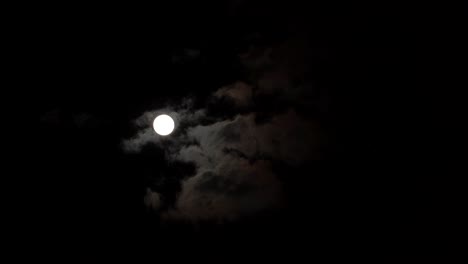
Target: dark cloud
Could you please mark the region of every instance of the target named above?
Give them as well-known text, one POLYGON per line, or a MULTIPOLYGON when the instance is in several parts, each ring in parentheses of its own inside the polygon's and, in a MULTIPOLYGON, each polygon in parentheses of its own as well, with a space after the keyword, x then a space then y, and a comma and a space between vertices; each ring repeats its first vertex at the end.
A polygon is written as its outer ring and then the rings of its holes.
POLYGON ((87 112, 71 113, 65 110, 56 108, 58 109, 51 110, 45 113, 39 118, 39 122, 45 125, 54 126, 60 125, 64 126, 69 125, 76 128, 94 128, 105 123, 108 120, 104 120, 92 114, 87 112))
POLYGON ((282 41, 279 41, 267 47, 259 46, 252 46, 247 52, 240 55, 243 64, 249 70, 252 79, 255 84, 257 95, 279 94, 284 95, 296 91, 300 83, 308 82, 311 61, 316 54, 309 49, 311 43, 303 38, 293 38, 282 41))
POLYGON ((234 220, 241 216, 243 216, 280 207, 283 201, 281 184, 273 172, 269 161, 261 160, 252 162, 248 160, 229 155, 225 155, 219 160, 217 164, 210 169, 199 170, 198 174, 186 180, 182 184, 182 190, 176 203, 176 209, 165 214, 164 217, 169 219, 186 218, 194 220, 234 220))
POLYGON ((60 121, 60 110, 58 109, 53 109, 43 114, 40 118, 40 122, 46 124, 58 124, 60 121))
POLYGON ((218 90, 214 95, 217 98, 224 98, 231 101, 236 107, 244 108, 250 106, 253 102, 253 87, 243 82, 237 82, 231 85, 226 86, 218 90))
POLYGON ((146 193, 144 198, 144 202, 147 207, 152 210, 159 210, 161 206, 161 203, 160 194, 156 192, 151 190, 152 189, 147 188, 146 193))
POLYGON ((191 62, 192 62, 197 59, 200 58, 201 52, 200 50, 196 49, 183 49, 183 50, 175 54, 171 57, 171 62, 174 64, 185 64, 191 62))
POLYGON ((101 120, 89 113, 80 113, 73 116, 73 123, 79 128, 86 128, 98 126, 100 123, 104 123, 107 121, 105 120, 101 120))

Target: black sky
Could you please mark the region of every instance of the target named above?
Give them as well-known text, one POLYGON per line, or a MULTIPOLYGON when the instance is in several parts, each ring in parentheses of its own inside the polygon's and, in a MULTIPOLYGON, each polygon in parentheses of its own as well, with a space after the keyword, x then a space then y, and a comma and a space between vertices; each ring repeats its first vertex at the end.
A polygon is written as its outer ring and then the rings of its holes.
POLYGON ((126 249, 135 247, 155 258, 171 249, 181 253, 194 249, 209 255, 224 252, 241 255, 247 252, 270 256, 295 249, 288 259, 315 250, 333 253, 334 249, 406 252, 421 244, 431 244, 449 231, 440 225, 449 213, 444 203, 446 188, 439 177, 446 173, 446 166, 432 163, 444 156, 444 144, 432 139, 440 136, 449 122, 430 106, 438 94, 431 89, 439 83, 438 76, 430 75, 432 63, 440 59, 432 50, 436 45, 431 41, 440 28, 424 23, 413 14, 419 7, 388 6, 383 4, 365 5, 304 4, 294 1, 239 1, 200 4, 196 1, 173 1, 145 6, 131 5, 40 5, 23 8, 23 18, 12 21, 21 25, 18 64, 29 72, 18 79, 18 88, 26 94, 22 100, 36 129, 27 139, 30 146, 21 153, 31 159, 22 178, 32 189, 27 195, 21 225, 34 243, 43 244, 46 236, 50 241, 47 245, 65 248, 74 254, 101 249, 102 245, 126 249), (181 122, 169 140, 144 139, 137 152, 124 147, 148 124, 135 122, 165 109, 179 113, 181 122), (191 193, 182 187, 208 166, 190 153, 184 161, 183 150, 189 146, 205 146, 204 154, 227 166, 202 175, 206 181, 191 193), (230 196, 209 213, 192 204, 179 201, 184 195, 216 200, 220 197, 230 196), (263 151, 247 154, 252 142, 242 137, 249 130, 263 151), (158 194, 157 211, 144 204, 149 190, 158 194), (261 176, 258 181, 232 184, 244 173, 261 176), (246 91, 236 100, 219 91, 223 88, 246 91), (204 111, 201 117, 191 117, 198 109, 204 111), (80 243, 79 250, 65 244, 80 243), (262 55, 269 61, 262 65, 262 55))

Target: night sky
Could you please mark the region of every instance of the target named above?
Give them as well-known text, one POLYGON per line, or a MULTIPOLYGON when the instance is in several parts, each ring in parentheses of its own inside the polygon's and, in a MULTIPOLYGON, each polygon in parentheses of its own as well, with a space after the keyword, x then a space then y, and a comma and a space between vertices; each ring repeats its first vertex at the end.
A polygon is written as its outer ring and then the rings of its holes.
POLYGON ((74 256, 111 247, 111 252, 137 248, 136 256, 146 255, 157 261, 162 255, 177 258, 192 250, 201 257, 223 254, 225 259, 249 253, 269 257, 284 255, 291 261, 299 255, 314 259, 316 251, 330 256, 367 251, 385 254, 412 251, 422 245, 431 244, 448 231, 439 225, 447 214, 445 188, 439 179, 446 169, 433 163, 444 155, 442 143, 432 139, 441 136, 449 121, 429 106, 429 100, 440 95, 427 88, 439 82, 436 76, 427 77, 431 63, 438 59, 434 52, 433 32, 442 30, 413 17, 414 7, 376 5, 301 4, 297 1, 255 1, 234 0, 203 4, 198 1, 172 1, 145 6, 109 5, 77 5, 25 7, 19 49, 23 50, 19 64, 28 69, 28 74, 18 79, 17 87, 30 87, 21 103, 28 107, 27 119, 34 123, 28 138, 29 150, 21 153, 32 161, 24 166, 28 176, 21 177, 33 189, 25 192, 21 226, 32 237, 30 243, 48 246, 74 256), (162 138, 153 131, 152 122, 157 115, 165 113, 175 118, 176 126, 172 134, 162 138))

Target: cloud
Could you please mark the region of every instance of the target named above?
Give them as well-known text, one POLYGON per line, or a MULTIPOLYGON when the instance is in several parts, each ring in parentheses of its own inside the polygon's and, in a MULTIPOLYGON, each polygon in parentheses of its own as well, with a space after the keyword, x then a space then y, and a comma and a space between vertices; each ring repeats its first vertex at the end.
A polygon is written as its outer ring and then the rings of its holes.
POLYGON ((159 193, 153 191, 149 188, 147 188, 145 197, 144 198, 144 202, 147 207, 153 210, 159 210, 161 206, 161 201, 159 193))
POLYGON ((217 162, 216 157, 222 156, 224 152, 234 151, 247 158, 254 159, 261 157, 283 161, 291 165, 297 165, 319 155, 317 151, 320 140, 320 134, 318 125, 301 117, 294 111, 290 110, 288 112, 275 116, 263 123, 257 123, 255 120, 256 114, 240 115, 236 116, 233 120, 225 120, 204 126, 199 125, 192 127, 187 130, 187 137, 200 144, 196 146, 187 146, 182 148, 175 158, 185 161, 194 162, 201 167, 208 167, 217 162))
MULTIPOLYGON (((139 152, 146 144, 162 145, 162 137, 156 135, 152 129, 152 122, 157 115, 164 113, 173 117, 176 123, 176 129, 172 135, 164 138, 164 150, 169 161, 193 163, 196 169, 194 174, 180 181, 181 189, 174 204, 160 215, 167 220, 175 219, 204 220, 233 220, 258 213, 281 208, 285 204, 283 185, 274 168, 274 164, 279 162, 287 166, 298 167, 312 160, 320 159, 323 139, 320 125, 315 119, 304 115, 295 108, 316 104, 313 89, 307 82, 305 76, 307 66, 303 58, 305 50, 303 42, 292 41, 292 43, 282 43, 263 48, 252 47, 249 52, 241 56, 242 61, 251 74, 251 83, 238 81, 217 90, 211 95, 214 101, 232 108, 234 112, 226 117, 214 112, 208 104, 205 108, 196 109, 192 100, 184 99, 180 104, 144 113, 134 123, 139 130, 133 138, 124 141, 123 146, 127 152, 139 152), (254 103, 255 99, 269 99, 268 105, 254 103)), ((148 192, 144 202, 153 209, 155 202, 147 202, 160 199, 159 194, 148 192)))
POLYGON ((164 140, 167 142, 173 141, 174 137, 163 137, 156 134, 153 129, 152 124, 154 120, 158 115, 165 114, 169 115, 175 121, 175 129, 173 133, 176 136, 182 134, 186 126, 191 126, 205 116, 205 110, 201 109, 197 110, 193 110, 192 106, 193 102, 191 99, 185 99, 176 107, 167 107, 152 111, 148 111, 144 113, 134 121, 134 124, 139 130, 136 135, 129 139, 124 140, 122 143, 122 147, 126 153, 139 153, 145 145, 152 144, 157 144, 164 140))
POLYGON ((253 91, 251 86, 243 82, 237 82, 231 85, 227 86, 220 89, 214 93, 214 97, 219 98, 225 98, 233 102, 235 106, 240 107, 249 107, 252 103, 252 95, 253 91))
POLYGON ((195 176, 190 178, 182 183, 182 190, 176 204, 176 209, 165 214, 164 217, 170 219, 179 218, 197 220, 235 220, 242 216, 250 215, 256 213, 281 207, 283 203, 283 197, 281 184, 274 173, 272 171, 270 162, 265 160, 260 160, 252 162, 246 159, 228 155, 226 155, 220 158, 219 163, 214 168, 209 170, 203 169, 195 176))
POLYGON ((61 114, 59 109, 54 109, 45 113, 40 117, 40 121, 41 123, 52 124, 57 124, 60 122, 60 118, 61 114))
POLYGON ((171 62, 174 64, 185 64, 193 61, 199 58, 200 58, 201 52, 200 50, 196 49, 192 49, 186 48, 188 49, 184 49, 175 54, 171 57, 171 62))
MULTIPOLYGON (((163 214, 165 219, 215 220, 234 220, 247 215, 279 208, 284 204, 282 187, 280 181, 272 168, 272 162, 280 161, 292 166, 296 166, 318 156, 317 147, 319 135, 317 126, 312 122, 300 116, 294 111, 290 111, 274 116, 262 123, 256 122, 256 114, 238 115, 232 119, 219 121, 206 125, 197 125, 193 124, 183 129, 178 137, 171 137, 170 142, 171 146, 166 149, 167 157, 171 160, 192 163, 196 165, 196 174, 181 182, 182 189, 175 204, 175 208, 163 214)), ((126 142, 128 146, 133 146, 133 150, 139 149, 146 144, 157 142, 157 136, 145 129, 136 137, 126 142)), ((152 194, 147 194, 146 205, 152 208, 156 205, 152 202, 148 202, 152 194)), ((144 120, 148 118, 149 113, 145 113, 139 120, 144 120)))
MULTIPOLYGON (((297 93, 297 89, 304 86, 298 85, 298 83, 305 82, 308 77, 308 71, 310 67, 308 58, 312 56, 308 42, 302 38, 293 38, 270 45, 266 47, 251 47, 248 52, 239 55, 243 64, 249 71, 255 87, 255 96, 270 95, 274 94, 283 96, 290 94, 291 91, 297 93)), ((297 95, 294 99, 301 99, 297 95)))

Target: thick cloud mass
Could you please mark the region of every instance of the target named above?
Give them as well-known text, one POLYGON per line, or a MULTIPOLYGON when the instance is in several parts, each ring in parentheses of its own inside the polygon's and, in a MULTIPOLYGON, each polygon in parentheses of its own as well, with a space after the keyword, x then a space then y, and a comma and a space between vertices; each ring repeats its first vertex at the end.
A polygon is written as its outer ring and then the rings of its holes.
MULTIPOLYGON (((229 102, 228 106, 239 112, 228 117, 210 116, 213 112, 208 106, 204 109, 195 109, 191 100, 182 100, 181 104, 145 113, 135 121, 135 125, 141 129, 134 137, 123 142, 123 148, 128 152, 139 152, 147 144, 161 144, 162 138, 154 133, 151 126, 153 119, 162 112, 169 115, 176 121, 176 129, 172 135, 164 138, 164 150, 168 160, 192 163, 196 166, 196 173, 181 182, 181 190, 174 205, 167 206, 168 210, 160 214, 166 219, 210 220, 233 220, 250 215, 280 208, 285 203, 282 184, 273 165, 278 162, 290 166, 295 167, 320 157, 320 131, 318 122, 299 113, 294 106, 304 104, 304 94, 308 93, 309 86, 297 81, 305 66, 300 59, 300 49, 286 45, 247 53, 242 56, 246 67, 252 71, 253 85, 239 81, 221 88, 213 93, 211 101, 222 104, 229 102), (263 109, 253 102, 258 99, 262 100, 262 96, 269 96, 271 106, 263 109)), ((145 199, 147 206, 159 210, 161 203, 160 195, 149 190, 145 199)))
POLYGON ((183 186, 182 191, 176 204, 176 210, 168 213, 166 217, 179 217, 200 220, 222 219, 233 220, 240 216, 255 213, 264 210, 276 208, 281 206, 282 195, 280 183, 272 171, 270 162, 265 160, 251 161, 234 156, 224 155, 212 169, 204 168, 199 171, 197 175, 183 182, 183 186))

